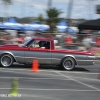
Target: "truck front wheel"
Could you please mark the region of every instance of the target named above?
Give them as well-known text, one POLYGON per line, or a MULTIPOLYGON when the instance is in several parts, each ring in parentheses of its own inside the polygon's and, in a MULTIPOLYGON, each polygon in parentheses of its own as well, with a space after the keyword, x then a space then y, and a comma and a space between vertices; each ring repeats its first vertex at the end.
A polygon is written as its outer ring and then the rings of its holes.
POLYGON ((70 71, 74 69, 75 67, 75 60, 73 58, 69 57, 68 58, 64 58, 61 64, 61 67, 65 70, 70 71))

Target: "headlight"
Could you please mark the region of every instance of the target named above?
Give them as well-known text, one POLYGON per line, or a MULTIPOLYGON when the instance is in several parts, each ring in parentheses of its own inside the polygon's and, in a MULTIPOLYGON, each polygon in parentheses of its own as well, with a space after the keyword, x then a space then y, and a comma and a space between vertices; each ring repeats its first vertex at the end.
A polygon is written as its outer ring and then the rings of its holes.
POLYGON ((93 60, 97 57, 93 56, 87 56, 87 59, 92 60, 93 60))

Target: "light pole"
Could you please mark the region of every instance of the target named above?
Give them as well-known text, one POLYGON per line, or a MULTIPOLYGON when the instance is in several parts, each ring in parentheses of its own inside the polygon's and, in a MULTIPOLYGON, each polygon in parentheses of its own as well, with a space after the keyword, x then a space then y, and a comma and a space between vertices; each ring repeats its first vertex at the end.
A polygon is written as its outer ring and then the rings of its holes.
POLYGON ((66 18, 67 16, 67 23, 69 27, 69 25, 71 16, 73 3, 73 0, 69 0, 69 2, 67 10, 68 11, 67 14, 66 18))
POLYGON ((48 8, 49 10, 52 6, 52 0, 48 0, 48 8))
POLYGON ((92 19, 93 18, 93 14, 92 16, 93 13, 92 12, 93 8, 92 10, 93 7, 94 9, 93 4, 92 2, 97 0, 88 0, 89 6, 89 11, 88 9, 89 13, 89 19, 92 19), (92 5, 92 9, 91 7, 92 5))
MULTIPOLYGON (((31 12, 30 10, 31 14, 35 13, 34 12, 33 10, 35 6, 34 5, 30 5, 31 12)), ((33 17, 34 17, 34 16, 33 15, 33 17)))
POLYGON ((88 11, 89 15, 89 21, 92 17, 91 10, 91 0, 88 0, 88 6, 89 4, 88 8, 89 6, 89 11, 88 9, 89 13, 88 11))
POLYGON ((25 0, 19 4, 22 4, 20 5, 21 7, 21 17, 25 17, 25 12, 26 4, 26 0, 25 0))
POLYGON ((23 4, 24 8, 24 18, 26 15, 26 0, 24 0, 24 6, 23 4))

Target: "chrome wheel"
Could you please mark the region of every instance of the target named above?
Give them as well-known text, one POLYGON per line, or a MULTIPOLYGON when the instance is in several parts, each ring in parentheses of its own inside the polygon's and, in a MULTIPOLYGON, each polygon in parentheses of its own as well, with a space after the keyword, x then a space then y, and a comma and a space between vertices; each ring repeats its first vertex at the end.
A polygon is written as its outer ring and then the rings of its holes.
POLYGON ((0 61, 1 65, 4 67, 10 67, 13 63, 13 57, 11 55, 7 54, 3 55, 2 54, 0 61))
POLYGON ((62 63, 63 70, 64 69, 69 71, 74 69, 75 65, 75 63, 74 59, 69 57, 70 58, 65 58, 62 63))

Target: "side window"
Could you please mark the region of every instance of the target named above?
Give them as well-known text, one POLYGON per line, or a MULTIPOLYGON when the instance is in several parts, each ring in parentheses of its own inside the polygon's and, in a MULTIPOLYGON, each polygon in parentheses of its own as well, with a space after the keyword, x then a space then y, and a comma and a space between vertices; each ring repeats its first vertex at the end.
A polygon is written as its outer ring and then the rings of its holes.
POLYGON ((37 40, 33 42, 30 46, 30 47, 35 48, 39 48, 39 43, 38 45, 39 41, 37 40))
POLYGON ((45 41, 37 40, 33 42, 30 46, 32 48, 41 48, 50 49, 50 41, 45 41))
POLYGON ((46 44, 46 49, 50 49, 50 41, 47 41, 46 44))

